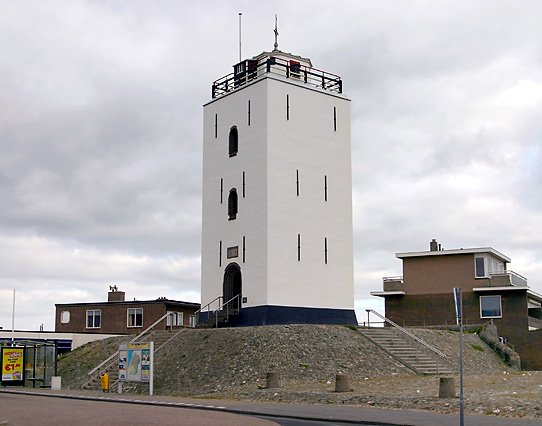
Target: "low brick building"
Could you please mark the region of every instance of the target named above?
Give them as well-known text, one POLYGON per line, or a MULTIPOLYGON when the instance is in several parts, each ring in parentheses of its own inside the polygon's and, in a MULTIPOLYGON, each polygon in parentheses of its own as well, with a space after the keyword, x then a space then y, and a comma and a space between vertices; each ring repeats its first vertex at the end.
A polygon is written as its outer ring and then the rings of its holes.
POLYGON ((497 327, 500 335, 509 339, 520 355, 523 367, 529 369, 542 369, 542 296, 530 290, 527 284, 527 279, 506 268, 511 259, 491 247, 450 250, 443 250, 435 239, 430 244, 430 250, 422 252, 396 253, 396 257, 403 261, 403 277, 384 277, 383 282, 383 291, 370 292, 373 296, 385 297, 385 314, 387 318, 402 326, 452 325, 456 323, 453 287, 461 287, 463 294, 463 312, 464 324, 479 324, 492 320, 497 327))
POLYGON ((155 300, 135 301, 125 301, 125 292, 119 291, 113 286, 108 294, 108 302, 102 302, 62 304, 56 304, 55 332, 114 334, 137 334, 144 330, 166 314, 171 313, 168 317, 153 328, 156 330, 185 327, 194 327, 196 323, 196 317, 194 313, 200 308, 200 304, 159 298, 155 300))

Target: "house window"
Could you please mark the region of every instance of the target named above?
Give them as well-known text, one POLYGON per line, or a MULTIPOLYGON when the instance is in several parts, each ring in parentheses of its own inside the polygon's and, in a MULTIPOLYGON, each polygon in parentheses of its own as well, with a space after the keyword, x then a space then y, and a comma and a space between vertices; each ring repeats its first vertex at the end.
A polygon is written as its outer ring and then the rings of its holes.
POLYGON ((230 129, 229 138, 229 157, 232 157, 237 155, 238 151, 238 131, 236 126, 234 126, 230 129))
POLYGON ((495 260, 489 257, 481 256, 475 258, 475 278, 486 278, 490 276, 490 274, 495 273, 503 272, 505 268, 504 267, 504 263, 500 261, 495 260))
POLYGON ((167 326, 171 327, 172 326, 182 326, 183 324, 184 317, 183 312, 168 312, 167 322, 167 326))
POLYGON ((492 295, 490 296, 480 296, 480 304, 481 318, 502 318, 502 314, 501 295, 492 295))
POLYGON ((196 326, 196 316, 194 315, 190 315, 189 318, 189 326, 193 328, 196 326))
POLYGON ((101 326, 101 310, 87 310, 86 313, 87 321, 86 328, 100 328, 101 326))
POLYGON ((62 324, 66 324, 69 323, 70 319, 70 312, 68 311, 64 311, 62 312, 61 313, 60 320, 62 324))
POLYGON ((477 278, 486 276, 485 271, 485 258, 481 257, 477 257, 476 259, 475 257, 475 275, 477 278))
POLYGON ((127 327, 142 327, 143 325, 143 309, 141 308, 128 308, 127 311, 127 327))
POLYGON ((236 216, 238 212, 238 197, 236 189, 234 188, 235 189, 231 189, 229 194, 228 201, 228 214, 229 220, 233 220, 236 219, 236 216))

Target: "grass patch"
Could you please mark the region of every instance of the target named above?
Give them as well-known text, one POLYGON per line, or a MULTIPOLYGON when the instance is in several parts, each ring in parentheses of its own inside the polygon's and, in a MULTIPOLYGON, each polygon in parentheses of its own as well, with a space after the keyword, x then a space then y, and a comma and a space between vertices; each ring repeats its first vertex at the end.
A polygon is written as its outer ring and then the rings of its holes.
POLYGON ((483 347, 473 344, 471 344, 472 348, 479 351, 484 352, 485 352, 485 349, 483 347))
POLYGON ((348 325, 343 325, 343 327, 356 331, 357 331, 357 327, 356 326, 348 325))
POLYGON ((303 364, 299 364, 299 367, 308 368, 309 368, 309 365, 303 364))

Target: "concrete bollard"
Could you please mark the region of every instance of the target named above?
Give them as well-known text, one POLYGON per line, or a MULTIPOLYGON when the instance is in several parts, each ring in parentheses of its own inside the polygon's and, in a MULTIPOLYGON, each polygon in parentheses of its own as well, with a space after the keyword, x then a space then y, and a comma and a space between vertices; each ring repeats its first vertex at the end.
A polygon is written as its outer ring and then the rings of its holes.
POLYGON ((51 389, 54 390, 61 390, 61 377, 59 376, 52 376, 51 381, 51 389))
POLYGON ((455 386, 454 379, 452 378, 440 378, 439 389, 439 398, 455 398, 456 396, 455 386))
POLYGON ((268 372, 266 378, 266 388, 276 388, 280 387, 279 377, 278 373, 274 372, 268 372))
POLYGON ((336 377, 335 392, 346 392, 350 391, 350 385, 349 378, 347 374, 337 374, 336 377))

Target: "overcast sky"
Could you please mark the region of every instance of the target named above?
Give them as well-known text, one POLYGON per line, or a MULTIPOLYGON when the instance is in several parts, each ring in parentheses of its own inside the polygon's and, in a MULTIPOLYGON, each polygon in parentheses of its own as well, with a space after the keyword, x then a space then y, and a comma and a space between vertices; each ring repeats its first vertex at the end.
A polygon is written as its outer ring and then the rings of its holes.
POLYGON ((382 276, 401 275, 401 262, 394 257, 396 252, 428 250, 433 237, 446 249, 490 246, 513 259, 510 268, 528 278, 531 289, 542 294, 542 113, 542 2, 534 1, 266 1, 42 1, 0 1, 0 326, 11 329, 12 295, 16 288, 16 329, 54 329, 54 303, 105 301, 109 285, 116 284, 131 299, 166 298, 199 302, 202 150, 202 105, 210 99, 212 81, 230 73, 238 58, 238 12, 243 12, 242 51, 244 59, 273 49, 274 13, 279 17, 279 49, 311 59, 314 67, 342 76, 345 94, 351 99, 356 307, 361 322, 368 306, 383 312, 383 302, 368 292, 382 289, 382 276))

